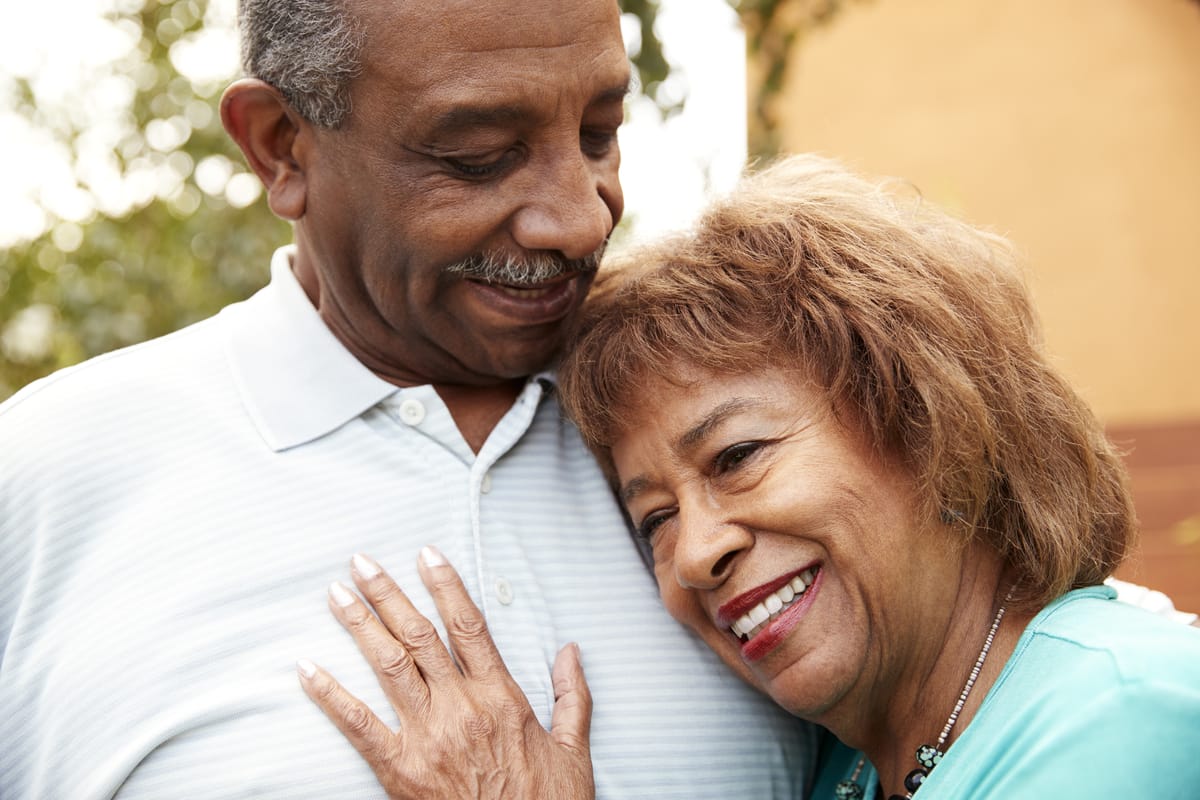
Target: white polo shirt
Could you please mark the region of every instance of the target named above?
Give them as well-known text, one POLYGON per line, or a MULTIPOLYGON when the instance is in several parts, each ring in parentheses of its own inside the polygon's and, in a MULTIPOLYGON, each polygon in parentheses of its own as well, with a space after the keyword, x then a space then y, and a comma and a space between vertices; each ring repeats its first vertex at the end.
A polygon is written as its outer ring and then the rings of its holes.
POLYGON ((286 248, 275 255, 271 284, 254 297, 173 335, 100 357, 31 385, 0 407, 0 798, 34 798, 377 798, 385 795, 359 756, 300 690, 293 665, 299 656, 319 662, 393 725, 396 721, 369 668, 325 606, 328 582, 348 577, 348 557, 361 550, 382 562, 427 615, 434 612, 415 571, 416 551, 427 542, 437 545, 459 569, 537 715, 548 726, 553 702, 550 669, 556 651, 568 641, 579 641, 595 704, 592 739, 598 794, 608 798, 801 798, 811 772, 812 732, 739 683, 705 647, 666 616, 600 472, 554 401, 550 375, 533 378, 477 455, 469 449, 432 386, 397 388, 370 373, 329 333, 293 276, 286 248))

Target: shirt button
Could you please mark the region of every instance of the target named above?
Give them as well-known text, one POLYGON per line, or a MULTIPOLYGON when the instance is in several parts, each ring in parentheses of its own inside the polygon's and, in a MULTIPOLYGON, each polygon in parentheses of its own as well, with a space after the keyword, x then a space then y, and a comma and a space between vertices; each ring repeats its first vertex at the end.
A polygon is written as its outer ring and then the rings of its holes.
POLYGON ((510 583, 507 579, 501 578, 495 582, 496 596, 500 603, 504 605, 509 605, 513 602, 514 596, 513 590, 510 583))
POLYGON ((485 473, 481 481, 480 491, 484 494, 490 493, 492 486, 492 481, 490 473, 485 473))
POLYGON ((418 400, 411 398, 407 398, 400 405, 399 412, 401 420, 407 424, 415 426, 421 423, 425 417, 426 412, 422 403, 418 400))

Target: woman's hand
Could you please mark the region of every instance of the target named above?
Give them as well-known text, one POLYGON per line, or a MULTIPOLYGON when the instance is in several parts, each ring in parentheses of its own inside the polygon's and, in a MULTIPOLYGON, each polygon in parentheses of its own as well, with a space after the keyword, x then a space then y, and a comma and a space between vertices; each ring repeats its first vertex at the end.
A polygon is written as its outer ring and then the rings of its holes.
POLYGON ((558 653, 552 672, 555 700, 549 733, 538 722, 528 702, 503 663, 481 613, 469 597, 457 573, 433 547, 422 550, 419 569, 423 583, 431 593, 447 631, 453 660, 431 623, 417 611, 395 583, 376 563, 360 555, 352 559, 354 583, 375 610, 377 617, 350 591, 336 582, 330 589, 329 606, 371 664, 401 725, 395 732, 326 672, 304 659, 297 664, 304 690, 369 763, 391 798, 478 798, 588 800, 595 795, 588 740, 592 701, 583 674, 577 645, 568 645, 558 653))

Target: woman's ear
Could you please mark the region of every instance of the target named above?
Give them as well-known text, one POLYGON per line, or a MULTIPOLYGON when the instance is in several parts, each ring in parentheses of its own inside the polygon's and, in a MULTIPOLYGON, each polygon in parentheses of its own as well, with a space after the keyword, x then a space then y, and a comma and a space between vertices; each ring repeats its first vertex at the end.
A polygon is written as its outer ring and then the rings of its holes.
POLYGON ((241 79, 229 86, 223 94, 220 105, 221 118, 226 131, 239 146, 252 170, 256 173, 266 188, 269 208, 279 217, 293 222, 305 214, 307 190, 304 165, 297 148, 297 139, 309 131, 310 123, 298 114, 276 88, 258 79, 241 79))

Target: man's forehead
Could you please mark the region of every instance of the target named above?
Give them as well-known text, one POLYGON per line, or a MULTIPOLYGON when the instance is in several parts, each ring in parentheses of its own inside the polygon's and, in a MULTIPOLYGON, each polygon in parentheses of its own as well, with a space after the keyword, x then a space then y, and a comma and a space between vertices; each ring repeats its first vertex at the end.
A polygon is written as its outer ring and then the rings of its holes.
POLYGON ((372 39, 387 40, 388 46, 431 47, 435 49, 474 51, 478 53, 526 47, 550 48, 621 39, 619 6, 616 0, 423 0, 353 0, 353 13, 360 19, 369 49, 372 39))
MULTIPOLYGON (((614 0, 441 0, 428 3, 390 1, 363 11, 365 32, 362 75, 354 87, 356 108, 374 108, 407 130, 420 129, 430 136, 435 131, 469 130, 478 125, 490 127, 536 124, 573 117, 588 107, 620 110, 629 80, 629 66, 620 34, 619 11, 614 0)), ((362 6, 372 0, 354 0, 362 6)))

